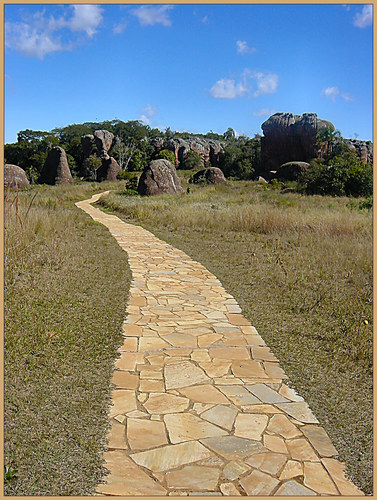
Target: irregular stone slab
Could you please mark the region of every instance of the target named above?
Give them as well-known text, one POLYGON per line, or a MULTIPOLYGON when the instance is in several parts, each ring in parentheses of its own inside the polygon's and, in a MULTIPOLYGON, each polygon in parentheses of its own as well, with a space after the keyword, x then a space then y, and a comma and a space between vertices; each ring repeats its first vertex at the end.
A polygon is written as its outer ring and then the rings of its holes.
POLYGON ((163 417, 167 428, 170 440, 173 444, 202 438, 218 436, 222 436, 226 434, 226 432, 218 427, 205 421, 198 417, 189 413, 179 413, 175 414, 168 414, 163 417))
POLYGON ((250 360, 250 354, 248 349, 244 347, 209 347, 209 353, 212 358, 216 358, 230 360, 242 359, 245 360, 250 360))
POLYGON ((277 475, 287 460, 287 458, 285 455, 277 453, 258 453, 246 459, 246 463, 259 470, 273 475, 277 475))
POLYGON ((224 360, 219 359, 215 359, 211 362, 201 362, 199 363, 201 367, 206 373, 210 378, 218 377, 222 377, 222 376, 227 374, 231 365, 230 361, 229 363, 224 360))
POLYGON ((126 413, 137 408, 136 400, 135 391, 125 390, 119 389, 121 390, 116 390, 112 392, 112 399, 113 405, 110 409, 109 414, 110 417, 126 413))
POLYGON ((237 386, 219 386, 219 388, 234 404, 238 406, 248 404, 258 404, 260 401, 242 386, 235 385, 237 386))
POLYGON ((287 439, 286 444, 292 459, 296 460, 305 461, 319 461, 319 459, 311 447, 306 439, 300 439, 288 440, 287 439))
POLYGON ((143 392, 156 392, 160 393, 164 391, 164 382, 160 380, 150 380, 146 379, 144 380, 140 380, 140 386, 139 390, 143 392))
POLYGON ((166 341, 161 338, 157 337, 142 337, 139 341, 139 351, 157 350, 169 347, 170 344, 166 341))
POLYGON ((235 423, 235 428, 234 435, 236 436, 254 440, 258 441, 262 439, 262 434, 267 426, 268 420, 268 415, 242 414, 238 414, 235 423))
POLYGON ((258 361, 250 360, 244 360, 246 361, 232 362, 231 368, 233 373, 236 377, 243 377, 254 378, 252 377, 261 378, 267 378, 267 374, 261 365, 258 361))
POLYGON ((230 407, 222 405, 217 405, 212 408, 206 411, 201 414, 201 418, 202 418, 229 431, 232 429, 235 418, 238 412, 235 408, 230 407))
POLYGON ((252 455, 253 454, 265 450, 265 449, 260 442, 234 436, 222 436, 215 438, 206 438, 199 441, 221 456, 229 460, 235 460, 252 455))
POLYGON ((120 358, 115 361, 115 367, 119 369, 119 370, 128 371, 134 371, 136 367, 136 364, 142 364, 144 361, 144 355, 141 353, 130 353, 122 352, 120 358))
POLYGON ((223 495, 226 496, 240 496, 241 494, 233 484, 234 483, 224 483, 220 485, 220 489, 223 495))
POLYGON ((213 333, 209 334, 207 334, 201 335, 198 339, 198 346, 201 347, 207 347, 220 340, 223 336, 224 335, 213 333))
POLYGON ((144 450, 167 444, 168 444, 165 428, 163 422, 140 419, 127 418, 127 437, 131 449, 140 449, 144 450))
POLYGON ((292 402, 288 403, 277 403, 276 406, 283 411, 295 419, 303 423, 309 423, 317 424, 319 423, 315 416, 314 416, 306 402, 292 402))
POLYGON ((279 414, 283 413, 277 408, 271 405, 265 404, 255 404, 253 405, 242 405, 241 408, 243 412, 255 413, 268 414, 279 414))
POLYGON ((245 318, 244 318, 242 314, 238 314, 226 313, 226 315, 229 321, 232 325, 241 326, 251 326, 249 321, 245 318))
POLYGON ((232 481, 239 478, 240 476, 250 470, 250 467, 243 462, 241 461, 231 461, 225 466, 223 470, 223 474, 225 478, 232 481))
POLYGON ((289 460, 286 464, 284 468, 279 477, 280 480, 285 480, 293 478, 298 476, 302 476, 303 474, 303 467, 302 463, 297 461, 291 460, 289 460))
POLYGON ((177 467, 183 465, 194 462, 213 456, 212 452, 206 448, 200 443, 196 441, 191 441, 184 443, 157 448, 153 450, 146 451, 130 455, 131 458, 139 465, 156 472, 166 471, 177 467))
POLYGON ((162 338, 171 345, 175 347, 197 347, 197 340, 195 336, 187 334, 179 333, 174 334, 164 335, 163 334, 162 338))
POLYGON ((304 462, 304 485, 311 489, 320 494, 334 495, 338 495, 339 493, 330 478, 330 477, 321 463, 304 462))
POLYGON ((265 434, 263 439, 265 447, 274 452, 280 453, 284 453, 288 454, 288 451, 284 440, 278 436, 274 436, 265 434))
POLYGON ((300 428, 301 430, 314 448, 319 454, 322 457, 333 457, 338 455, 337 451, 331 442, 327 434, 323 428, 315 425, 305 425, 300 428))
POLYGON ((281 389, 280 387, 279 393, 284 397, 292 401, 298 402, 303 401, 304 401, 304 399, 296 393, 296 391, 285 384, 282 384, 281 389))
POLYGON ((206 349, 195 349, 191 355, 191 359, 200 363, 201 362, 211 362, 211 359, 208 353, 208 350, 206 349))
POLYGON ((276 487, 278 486, 279 482, 278 480, 264 473, 257 470, 254 470, 253 472, 239 481, 241 485, 245 491, 249 496, 260 495, 266 496, 271 494, 276 487))
POLYGON ((272 354, 268 346, 255 346, 253 347, 252 348, 252 358, 256 360, 258 360, 276 362, 278 361, 276 357, 272 354))
POLYGON ((220 469, 210 467, 194 465, 187 465, 180 470, 167 472, 166 476, 167 486, 170 488, 183 489, 208 490, 212 490, 216 489, 220 474, 220 469))
POLYGON ((302 434, 298 428, 284 415, 274 415, 271 419, 268 426, 267 430, 272 433, 279 434, 287 439, 292 439, 296 437, 302 436, 302 434))
POLYGON ((209 382, 210 380, 202 369, 194 365, 194 363, 187 361, 183 361, 172 364, 166 365, 164 370, 165 378, 165 385, 167 390, 172 389, 185 387, 201 383, 202 382, 209 382))
POLYGON ((281 379, 285 379, 288 377, 287 376, 283 370, 277 363, 269 362, 265 361, 267 362, 264 362, 264 367, 268 377, 271 378, 281 379))
POLYGON ((189 405, 189 400, 185 398, 170 394, 164 393, 150 393, 148 400, 143 404, 149 414, 161 414, 174 413, 186 410, 189 405))
POLYGON ((112 379, 112 383, 116 385, 118 389, 134 389, 134 390, 138 388, 139 380, 138 376, 125 371, 114 371, 112 379))
POLYGON ((147 496, 166 495, 168 491, 151 478, 128 458, 126 452, 122 450, 105 452, 104 456, 105 460, 105 467, 109 469, 110 473, 106 478, 107 484, 100 484, 97 488, 97 492, 106 495, 116 495, 121 496, 125 495, 136 496, 147 496))
POLYGON ((229 404, 228 400, 217 388, 213 386, 208 384, 203 385, 195 386, 179 389, 179 392, 185 396, 193 401, 205 403, 215 403, 222 404, 220 403, 229 404))
POLYGON ((280 486, 274 495, 277 496, 316 496, 316 493, 294 480, 289 480, 280 486))
POLYGON ((364 496, 364 493, 357 488, 351 481, 346 478, 345 473, 345 465, 337 460, 329 458, 323 458, 321 461, 329 473, 331 477, 335 483, 341 494, 347 496, 364 496))
POLYGON ((127 449, 129 448, 126 441, 126 431, 125 426, 112 419, 111 423, 111 427, 110 431, 108 435, 108 446, 107 446, 109 450, 118 449, 127 449))
POLYGON ((251 385, 246 385, 246 388, 254 395, 264 403, 274 404, 279 403, 289 402, 289 400, 280 395, 280 394, 264 384, 255 384, 251 385))

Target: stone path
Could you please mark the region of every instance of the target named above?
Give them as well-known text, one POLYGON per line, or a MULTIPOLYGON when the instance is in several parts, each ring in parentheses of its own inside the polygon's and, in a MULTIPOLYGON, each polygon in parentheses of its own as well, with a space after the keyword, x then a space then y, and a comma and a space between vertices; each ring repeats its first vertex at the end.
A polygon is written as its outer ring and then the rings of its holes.
POLYGON ((133 277, 126 320, 123 325, 124 343, 120 348, 113 379, 115 385, 109 417, 111 421, 108 448, 104 455, 109 474, 96 491, 101 495, 188 495, 192 496, 289 495, 364 495, 344 475, 344 465, 337 460, 337 452, 305 401, 288 386, 285 373, 257 331, 243 315, 235 299, 225 291, 218 279, 200 264, 139 226, 128 224, 91 206, 102 194, 76 204, 95 220, 105 225, 128 255, 133 277))

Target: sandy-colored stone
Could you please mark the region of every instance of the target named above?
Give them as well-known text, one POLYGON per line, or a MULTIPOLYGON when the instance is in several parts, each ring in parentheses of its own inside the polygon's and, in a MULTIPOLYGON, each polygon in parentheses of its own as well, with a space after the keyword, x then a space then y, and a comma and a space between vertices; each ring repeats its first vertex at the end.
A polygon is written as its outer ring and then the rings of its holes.
POLYGON ((124 335, 127 337, 141 337, 142 335, 142 327, 135 324, 129 323, 124 323, 122 327, 124 335))
POLYGON ((265 447, 274 452, 279 453, 283 453, 287 454, 288 452, 287 448, 283 439, 277 436, 274 436, 265 434, 263 439, 264 445, 265 447))
POLYGON ((321 461, 329 473, 336 485, 342 495, 351 496, 364 496, 364 493, 357 488, 353 483, 346 478, 345 473, 345 465, 337 460, 329 458, 323 458, 321 461))
POLYGON ((160 393, 164 391, 164 382, 161 380, 151 380, 145 379, 147 380, 141 380, 139 390, 143 392, 156 392, 160 393))
POLYGON ((156 472, 165 471, 190 463, 196 462, 214 455, 213 453, 197 441, 191 441, 174 445, 170 445, 130 455, 133 460, 139 465, 156 472))
POLYGON ((249 404, 258 404, 260 401, 242 386, 237 385, 233 386, 219 386, 219 388, 225 395, 229 399, 237 406, 249 404))
POLYGON ((105 460, 105 467, 111 472, 105 479, 108 484, 101 484, 97 486, 97 492, 107 495, 121 495, 148 496, 165 495, 168 491, 151 478, 128 458, 125 451, 120 450, 105 452, 104 456, 105 460))
POLYGON ((221 491, 224 496, 240 496, 241 494, 234 485, 233 483, 224 483, 220 485, 220 489, 221 491))
POLYGON ((214 407, 214 405, 213 403, 209 404, 203 403, 194 403, 193 407, 193 411, 198 414, 200 414, 209 409, 213 407, 214 407))
POLYGON ((242 461, 231 461, 224 467, 223 472, 223 476, 227 479, 232 481, 236 479, 237 479, 248 471, 250 470, 250 468, 247 464, 242 461))
POLYGON ((208 403, 221 404, 229 404, 229 400, 215 387, 209 384, 202 384, 204 385, 192 386, 184 388, 180 388, 179 391, 182 395, 196 402, 208 403))
POLYGON ((113 372, 112 383, 115 384, 118 389, 132 389, 136 390, 138 388, 139 380, 138 376, 135 374, 130 373, 125 371, 120 371, 118 370, 113 372))
POLYGON ((224 335, 213 333, 209 333, 211 334, 205 334, 198 337, 198 346, 201 347, 207 347, 220 340, 223 336, 224 335))
POLYGON ((128 418, 127 423, 127 437, 131 449, 140 449, 144 450, 167 444, 168 444, 164 423, 163 422, 140 419, 136 419, 128 418))
POLYGON ((209 347, 209 353, 211 357, 216 359, 235 360, 239 359, 246 360, 250 360, 250 354, 248 349, 244 347, 209 347))
POLYGON ((118 449, 127 449, 129 448, 126 441, 126 431, 125 426, 112 419, 110 431, 107 436, 108 440, 108 444, 107 446, 109 450, 118 449))
POLYGON ((191 355, 191 359, 200 363, 201 362, 209 362, 212 360, 211 359, 208 353, 208 350, 204 349, 197 349, 193 351, 191 355))
POLYGON ((169 346, 170 344, 164 340, 158 337, 142 337, 139 341, 139 350, 141 351, 156 350, 162 349, 169 346))
POLYGON ((268 403, 271 404, 288 402, 290 401, 282 396, 277 392, 270 387, 264 384, 251 384, 246 385, 246 388, 254 395, 264 403, 268 403))
POLYGON ((232 429, 235 418, 238 412, 235 408, 227 406, 221 405, 216 405, 210 409, 205 411, 201 414, 201 418, 202 418, 212 423, 230 431, 232 429))
POLYGON ((338 455, 337 451, 331 442, 327 434, 323 428, 316 425, 306 425, 301 427, 301 430, 305 436, 309 441, 313 447, 321 457, 333 457, 338 455))
POLYGON ((234 436, 219 436, 221 437, 201 439, 201 442, 206 446, 221 456, 229 460, 236 460, 253 454, 265 450, 259 441, 251 440, 234 436))
POLYGON ((268 377, 271 378, 281 379, 285 379, 288 377, 287 376, 283 370, 279 365, 278 363, 270 362, 265 361, 263 364, 268 377))
POLYGON ((144 357, 143 353, 136 353, 122 352, 120 358, 115 361, 115 367, 119 369, 119 370, 130 371, 134 371, 136 367, 136 364, 140 363, 140 364, 144 362, 144 357))
POLYGON ((252 352, 252 358, 256 360, 258 360, 276 362, 278 361, 276 357, 271 353, 270 349, 266 346, 253 346, 251 350, 252 352))
POLYGON ((235 428, 234 435, 236 436, 259 441, 262 437, 262 433, 263 433, 267 425, 268 421, 268 415, 248 414, 243 414, 239 413, 235 421, 235 428))
POLYGON ((339 494, 339 493, 327 472, 324 467, 321 463, 304 462, 304 485, 311 489, 320 494, 335 495, 339 494))
POLYGON ((264 473, 257 470, 255 470, 250 474, 243 478, 239 481, 242 487, 249 496, 262 495, 266 496, 271 494, 276 487, 279 483, 279 481, 269 475, 264 473))
POLYGON ((193 362, 185 361, 177 362, 173 364, 166 365, 164 370, 165 378, 165 383, 166 389, 180 388, 202 383, 203 382, 209 382, 210 380, 203 370, 199 367, 195 366, 193 362))
POLYGON ((216 468, 196 465, 187 465, 180 470, 168 472, 167 471, 166 478, 168 488, 199 490, 213 490, 216 488, 220 474, 220 470, 216 468))
POLYGON ((303 474, 303 467, 302 463, 294 460, 289 460, 286 464, 279 477, 280 480, 287 480, 298 476, 302 476, 303 474))
POLYGON ((127 390, 119 389, 121 390, 116 390, 112 392, 112 398, 113 406, 110 407, 109 416, 112 417, 120 414, 124 414, 128 412, 137 408, 135 393, 135 391, 127 390))
POLYGON ((297 438, 299 439, 287 440, 286 443, 287 447, 292 459, 296 460, 305 461, 319 461, 319 459, 310 445, 307 440, 302 438, 297 438))
POLYGON ((280 486, 274 495, 277 496, 292 496, 294 497, 316 496, 316 493, 294 480, 289 480, 280 486))
POLYGON ((243 412, 257 413, 268 414, 279 414, 283 413, 279 409, 272 405, 264 404, 255 404, 253 405, 242 405, 241 408, 243 412))
POLYGON ((304 399, 300 396, 299 396, 295 390, 285 384, 282 384, 281 389, 280 387, 279 393, 284 397, 292 401, 297 402, 304 401, 304 399))
POLYGON ((140 379, 157 380, 163 380, 163 376, 162 369, 156 368, 158 369, 152 369, 144 368, 139 372, 140 379))
POLYGON ((302 436, 302 434, 298 428, 292 423, 287 416, 282 414, 280 415, 274 415, 271 419, 268 426, 267 430, 272 433, 280 435, 287 439, 292 439, 296 437, 302 436))
POLYGON ((263 472, 273 475, 277 475, 287 460, 287 458, 285 455, 278 453, 273 453, 262 453, 256 454, 251 456, 246 459, 246 463, 255 468, 263 472))
POLYGON ((303 423, 307 423, 308 424, 313 423, 317 424, 319 423, 315 416, 314 416, 306 402, 292 402, 288 403, 277 403, 276 406, 283 411, 295 419, 303 423))
POLYGON ((201 362, 199 363, 201 367, 206 373, 210 378, 217 377, 221 377, 227 374, 231 365, 231 363, 221 359, 214 359, 213 361, 209 362, 201 362))
POLYGON ((197 340, 195 336, 187 334, 179 333, 173 333, 175 334, 163 335, 162 338, 171 345, 175 347, 197 347, 197 340))
POLYGON ((231 368, 234 375, 241 378, 243 377, 254 378, 252 377, 263 378, 267 378, 267 375, 261 364, 257 361, 251 360, 245 360, 243 361, 236 361, 232 362, 231 368))
POLYGON ((242 314, 238 314, 226 313, 226 315, 229 321, 232 325, 241 326, 251 326, 249 321, 245 318, 244 318, 242 314))
POLYGON ((189 401, 188 399, 171 394, 163 393, 151 393, 148 398, 144 406, 148 412, 148 413, 152 414, 156 413, 161 414, 174 413, 183 411, 187 409, 189 405, 189 401))
POLYGON ((137 351, 138 343, 138 341, 136 337, 132 337, 130 338, 125 338, 123 344, 119 349, 121 351, 137 351))
POLYGON ((203 420, 197 416, 189 413, 179 413, 175 414, 167 414, 163 417, 167 428, 170 440, 174 444, 186 441, 210 437, 226 435, 226 431, 210 423, 203 420))
MULTIPOLYGON (((127 413, 126 414, 127 417, 134 418, 146 418, 149 416, 148 413, 142 411, 138 409, 134 410, 133 410, 127 413)), ((123 424, 126 419, 124 417, 123 424)))

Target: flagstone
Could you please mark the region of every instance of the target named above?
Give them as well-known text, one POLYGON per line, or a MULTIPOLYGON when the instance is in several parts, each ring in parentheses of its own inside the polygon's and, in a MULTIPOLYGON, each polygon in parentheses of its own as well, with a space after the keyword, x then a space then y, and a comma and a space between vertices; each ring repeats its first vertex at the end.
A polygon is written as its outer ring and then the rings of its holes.
POLYGON ((280 480, 287 480, 298 476, 302 476, 303 474, 303 467, 302 463, 294 460, 289 460, 286 464, 279 477, 280 480))
POLYGON ((263 364, 264 364, 265 372, 268 374, 266 375, 270 378, 283 379, 289 378, 287 376, 281 367, 277 363, 265 361, 263 364))
POLYGON ((169 347, 170 344, 166 341, 159 337, 146 336, 139 339, 139 351, 156 350, 162 349, 168 347, 169 347))
POLYGON ((304 462, 304 485, 311 489, 320 494, 335 495, 339 494, 339 493, 327 472, 321 463, 304 462))
POLYGON ((213 456, 213 453, 197 441, 192 441, 171 445, 129 455, 137 464, 142 466, 155 472, 167 471, 180 466, 195 462, 213 456))
POLYGON ((183 489, 208 490, 214 490, 217 486, 220 474, 220 470, 216 468, 196 465, 188 465, 179 470, 167 472, 166 477, 167 486, 170 488, 183 489))
MULTIPOLYGON (((142 335, 142 327, 134 324, 130 322, 123 324, 123 325, 122 329, 125 336, 130 337, 141 337, 142 335)), ((134 318, 136 318, 141 319, 141 315, 139 315, 134 318)))
POLYGON ((260 401, 242 386, 235 385, 237 386, 219 386, 219 388, 234 404, 238 406, 248 404, 258 404, 260 401))
POLYGON ((113 372, 112 383, 116 385, 118 389, 137 389, 139 384, 139 379, 137 375, 126 371, 120 371, 118 370, 113 372))
POLYGON ((120 450, 110 451, 104 453, 105 463, 105 467, 109 469, 110 473, 106 478, 107 484, 101 484, 97 486, 97 492, 107 495, 149 496, 166 495, 167 490, 151 478, 128 458, 125 451, 120 450))
POLYGON ((160 421, 156 421, 128 418, 127 423, 127 437, 131 449, 143 449, 143 450, 157 447, 163 445, 168 444, 164 423, 160 421))
POLYGON ((227 374, 231 365, 231 363, 224 360, 217 359, 213 359, 213 360, 208 362, 206 361, 199 362, 201 368, 205 371, 208 376, 212 378, 215 377, 220 377, 227 374))
POLYGON ((147 418, 149 417, 148 413, 142 411, 138 409, 137 410, 133 410, 127 413, 126 414, 127 417, 136 418, 147 418))
POLYGON ((133 410, 137 408, 135 393, 135 391, 119 389, 112 392, 112 399, 113 405, 110 407, 109 416, 110 417, 125 413, 129 411, 133 410))
POLYGON ((246 463, 255 468, 263 472, 273 475, 277 475, 287 461, 287 457, 285 455, 278 453, 260 453, 251 456, 246 459, 246 463))
POLYGON ((119 351, 137 351, 138 344, 138 340, 137 337, 133 337, 127 338, 127 336, 124 340, 123 344, 119 349, 119 351))
POLYGON ((239 481, 242 487, 249 496, 260 495, 266 496, 271 494, 276 487, 278 486, 279 482, 276 478, 271 477, 270 475, 264 473, 257 470, 254 470, 247 476, 243 478, 239 481))
POLYGON ((337 451, 331 442, 327 434, 323 428, 316 425, 305 425, 301 427, 301 430, 305 436, 309 441, 313 447, 321 457, 333 457, 338 455, 337 451))
POLYGON ((249 350, 245 347, 209 347, 209 353, 211 357, 216 359, 235 360, 239 359, 246 360, 250 360, 250 355, 249 350))
POLYGON ((235 408, 227 406, 221 405, 217 405, 207 410, 201 414, 201 418, 202 418, 229 431, 232 429, 235 418, 238 412, 235 408))
POLYGON ((196 462, 196 465, 203 465, 214 466, 218 466, 222 467, 224 465, 224 461, 219 457, 217 456, 213 456, 196 462))
POLYGON ((191 362, 187 361, 182 361, 174 364, 170 364, 165 366, 164 372, 165 376, 165 381, 166 389, 186 387, 188 386, 197 384, 201 382, 207 382, 210 380, 203 370, 195 365, 191 362))
POLYGON ((237 377, 246 377, 250 378, 257 377, 261 378, 266 377, 267 379, 267 374, 261 365, 258 361, 250 360, 246 360, 244 361, 233 361, 231 367, 233 374, 237 377))
POLYGON ((170 440, 173 444, 198 439, 210 437, 226 435, 226 431, 210 423, 203 420, 197 416, 189 413, 178 413, 174 414, 167 414, 163 417, 167 428, 170 440))
POLYGON ((318 424, 319 422, 313 414, 306 402, 290 402, 288 403, 277 403, 276 406, 283 411, 295 419, 303 423, 307 423, 308 424, 313 423, 318 424))
POLYGON ((235 426, 234 435, 239 437, 243 437, 249 439, 257 440, 257 441, 261 440, 263 431, 264 431, 267 425, 269 416, 265 415, 245 414, 240 413, 237 417, 235 422, 235 426))
POLYGON ((294 480, 289 480, 280 486, 274 495, 277 496, 316 496, 316 493, 294 480))
POLYGON ((351 481, 346 478, 345 473, 345 465, 337 460, 330 458, 323 458, 321 461, 331 476, 332 479, 335 483, 341 494, 341 495, 352 496, 364 496, 364 493, 359 490, 351 481))
POLYGON ((143 392, 155 392, 160 393, 164 391, 164 382, 161 380, 153 380, 143 379, 145 380, 140 380, 140 385, 139 390, 143 392))
POLYGON ((183 411, 187 409, 189 405, 190 401, 186 398, 177 396, 172 394, 162 393, 154 393, 154 392, 149 395, 148 399, 143 405, 150 414, 156 413, 161 414, 174 413, 183 411))
POLYGON ((265 449, 259 441, 251 440, 235 436, 226 435, 213 438, 209 438, 201 439, 200 442, 221 456, 229 460, 235 460, 252 455, 254 453, 259 452, 265 449))
POLYGON ((120 358, 115 361, 115 367, 119 369, 120 370, 131 371, 135 370, 136 364, 138 363, 142 363, 144 359, 144 355, 141 353, 127 353, 123 352, 120 357, 120 358))
POLYGON ((279 434, 287 439, 291 439, 302 435, 301 431, 284 415, 274 415, 271 419, 267 428, 268 431, 272 433, 279 434))
POLYGON ((245 462, 241 461, 231 461, 224 467, 223 472, 223 476, 227 479, 232 481, 236 479, 237 479, 248 471, 250 470, 250 468, 245 462))
POLYGON ((191 359, 200 363, 201 362, 211 362, 211 359, 208 353, 208 350, 204 349, 196 349, 198 350, 194 350, 191 355, 191 359))
POLYGON ((107 437, 108 441, 107 447, 109 450, 116 449, 129 449, 126 439, 126 429, 124 425, 112 419, 111 422, 111 427, 107 437))
POLYGON ((223 495, 226 496, 241 496, 241 494, 234 485, 233 483, 224 483, 220 485, 220 489, 223 495))
POLYGON ((279 414, 283 413, 279 409, 272 405, 266 404, 255 404, 253 405, 241 405, 241 408, 243 412, 255 413, 270 414, 279 414))
POLYGON ((243 385, 243 384, 242 380, 231 375, 227 375, 229 376, 225 376, 218 378, 213 378, 215 385, 243 385))
POLYGON ((281 437, 265 434, 263 440, 264 446, 273 452, 282 453, 288 454, 288 452, 285 442, 281 437))
POLYGON ((279 403, 288 402, 288 400, 272 389, 268 386, 264 384, 257 383, 252 385, 246 385, 245 387, 254 395, 264 403, 268 403, 272 404, 279 403))
POLYGON ((302 438, 297 438, 299 439, 287 440, 286 443, 287 447, 292 459, 296 460, 307 461, 319 461, 319 459, 310 445, 307 440, 302 438))
POLYGON ((241 326, 251 326, 249 321, 241 314, 238 314, 226 313, 226 315, 230 323, 234 325, 241 326))
POLYGON ((229 400, 215 387, 208 384, 193 386, 188 387, 179 389, 179 392, 186 397, 196 402, 208 403, 229 404, 229 400))
POLYGON ((214 407, 214 405, 213 403, 209 404, 205 403, 194 403, 193 407, 193 411, 198 414, 200 414, 209 409, 213 407, 214 407))
POLYGON ((257 334, 257 335, 244 334, 244 336, 249 346, 264 346, 265 344, 265 343, 261 337, 257 334))
POLYGON ((265 346, 261 347, 262 346, 254 346, 251 348, 252 352, 252 358, 258 360, 276 362, 278 362, 277 358, 273 355, 269 348, 270 347, 265 346))
POLYGON ((197 340, 195 336, 187 334, 181 333, 173 333, 175 334, 163 335, 162 334, 162 338, 171 345, 175 347, 197 347, 197 340))

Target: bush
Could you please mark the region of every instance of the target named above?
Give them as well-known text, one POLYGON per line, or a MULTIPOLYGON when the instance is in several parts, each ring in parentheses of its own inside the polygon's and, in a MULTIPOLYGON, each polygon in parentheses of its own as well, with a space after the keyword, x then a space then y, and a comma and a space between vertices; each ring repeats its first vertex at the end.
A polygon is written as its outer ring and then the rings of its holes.
POLYGON ((174 166, 175 164, 175 153, 167 149, 163 149, 156 155, 155 159, 165 159, 172 163, 174 166))
POLYGON ((198 152, 192 151, 188 151, 185 155, 183 160, 180 164, 180 168, 182 169, 189 170, 199 169, 203 168, 203 164, 200 156, 198 152))
POLYGON ((373 189, 373 171, 372 166, 363 164, 353 153, 349 152, 341 156, 337 156, 333 158, 326 163, 321 161, 312 161, 307 171, 303 173, 300 180, 305 185, 307 194, 314 194, 340 196, 352 196, 356 197, 363 196, 368 197, 372 195, 373 189))

